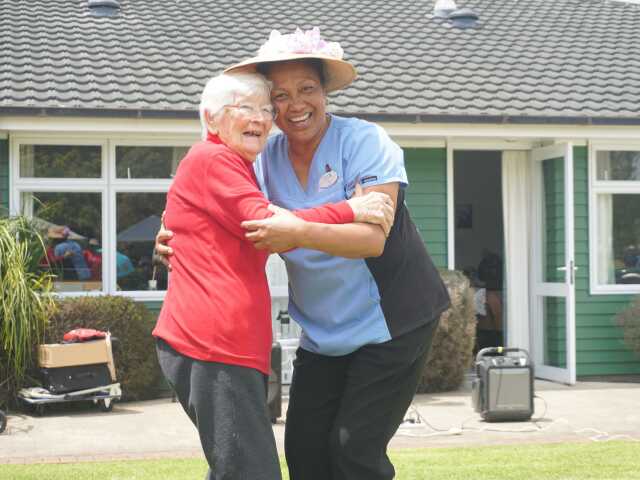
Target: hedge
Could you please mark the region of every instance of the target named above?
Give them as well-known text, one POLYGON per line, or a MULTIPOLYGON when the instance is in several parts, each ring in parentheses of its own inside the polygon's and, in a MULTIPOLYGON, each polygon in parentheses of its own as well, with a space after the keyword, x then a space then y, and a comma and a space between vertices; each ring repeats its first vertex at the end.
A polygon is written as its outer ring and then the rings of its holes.
POLYGON ((59 343, 66 332, 76 328, 90 328, 98 330, 108 331, 119 340, 113 347, 117 379, 121 384, 124 400, 138 400, 152 398, 157 394, 156 389, 161 375, 155 350, 155 343, 151 333, 156 319, 145 306, 126 297, 114 296, 84 296, 58 300, 58 311, 51 320, 45 335, 46 343, 59 343))
POLYGON ((431 350, 421 379, 418 388, 418 392, 442 392, 456 389, 462 384, 465 374, 470 371, 473 359, 473 348, 475 341, 476 323, 474 299, 474 292, 467 277, 459 271, 443 270, 440 273, 451 297, 451 307, 443 313, 433 339, 431 350))

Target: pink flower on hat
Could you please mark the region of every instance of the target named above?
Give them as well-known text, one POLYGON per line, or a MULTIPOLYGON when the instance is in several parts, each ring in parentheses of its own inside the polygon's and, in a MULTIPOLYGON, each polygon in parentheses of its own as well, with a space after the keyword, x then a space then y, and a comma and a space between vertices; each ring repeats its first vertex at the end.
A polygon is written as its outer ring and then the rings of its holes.
POLYGON ((302 31, 298 27, 294 33, 282 35, 278 30, 272 30, 268 41, 261 46, 258 53, 259 56, 265 56, 277 54, 321 54, 342 60, 343 54, 343 50, 337 42, 327 42, 321 39, 319 27, 315 27, 310 30, 302 31))

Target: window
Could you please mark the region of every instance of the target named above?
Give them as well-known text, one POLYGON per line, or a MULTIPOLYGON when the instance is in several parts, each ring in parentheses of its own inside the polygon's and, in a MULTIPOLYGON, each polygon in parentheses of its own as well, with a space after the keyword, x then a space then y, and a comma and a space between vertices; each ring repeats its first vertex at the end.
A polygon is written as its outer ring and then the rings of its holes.
POLYGON ((590 242, 591 284, 593 293, 640 293, 640 146, 625 148, 618 146, 598 145, 593 147, 591 157, 590 242))
POLYGON ((132 291, 155 289, 166 290, 167 280, 162 268, 162 277, 158 279, 158 271, 153 273, 152 257, 156 234, 161 224, 161 213, 166 202, 166 193, 118 192, 116 196, 116 273, 117 285, 121 290, 132 291))
POLYGON ((45 135, 36 137, 17 137, 12 140, 12 208, 35 219, 47 244, 47 256, 41 260, 41 268, 48 268, 55 276, 55 289, 63 294, 94 293, 120 294, 152 299, 161 299, 167 287, 167 276, 164 268, 154 269, 152 259, 155 234, 158 230, 167 192, 179 163, 195 138, 184 138, 163 145, 164 142, 81 137, 67 139, 45 135))
POLYGON ((41 145, 20 145, 20 177, 53 178, 101 178, 101 146, 41 145))
POLYGON ((134 179, 143 178, 151 179, 172 178, 180 161, 188 151, 188 147, 176 147, 116 146, 116 178, 134 179))
POLYGON ((55 276, 54 287, 59 291, 73 292, 86 291, 102 291, 102 270, 100 262, 94 260, 92 255, 93 245, 101 238, 102 223, 101 194, 89 192, 23 192, 21 194, 21 203, 23 210, 29 213, 39 227, 46 243, 46 258, 41 259, 41 267, 51 271, 55 276))
POLYGON ((115 264, 113 269, 117 290, 124 292, 163 291, 167 289, 167 274, 164 268, 154 269, 152 262, 155 235, 160 225, 162 212, 166 202, 166 193, 180 161, 188 151, 189 145, 178 146, 122 143, 114 146, 113 208, 115 229, 112 243, 115 247, 115 264))

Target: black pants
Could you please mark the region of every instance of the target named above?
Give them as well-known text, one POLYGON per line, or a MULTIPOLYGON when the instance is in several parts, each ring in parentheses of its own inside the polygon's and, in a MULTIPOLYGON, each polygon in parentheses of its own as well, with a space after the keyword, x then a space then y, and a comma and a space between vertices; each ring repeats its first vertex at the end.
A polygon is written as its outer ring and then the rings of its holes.
POLYGON ((220 363, 195 360, 180 354, 163 340, 157 339, 157 352, 160 365, 165 376, 185 411, 198 430, 202 447, 209 466, 206 478, 210 480, 281 480, 281 475, 276 447, 267 407, 267 377, 256 369, 220 363))
POLYGON ((402 421, 415 393, 418 381, 423 370, 437 321, 382 344, 367 345, 346 356, 334 357, 315 354, 299 348, 296 352, 285 431, 285 450, 291 480, 384 480, 394 478, 395 471, 387 455, 387 446, 402 421))

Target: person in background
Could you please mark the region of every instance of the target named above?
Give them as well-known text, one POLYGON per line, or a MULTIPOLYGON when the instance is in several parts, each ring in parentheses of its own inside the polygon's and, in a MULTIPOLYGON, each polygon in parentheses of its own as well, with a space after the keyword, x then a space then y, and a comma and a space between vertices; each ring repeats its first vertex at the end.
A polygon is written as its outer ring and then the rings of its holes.
POLYGON ((615 271, 616 284, 640 284, 640 249, 634 245, 629 245, 624 249, 622 259, 623 266, 615 271))
MULTIPOLYGON (((285 450, 291 480, 383 480, 394 478, 395 472, 387 453, 387 445, 401 423, 415 393, 441 313, 449 307, 449 296, 405 204, 405 188, 408 184, 402 151, 379 126, 356 118, 345 118, 327 113, 327 93, 346 87, 356 78, 355 68, 343 59, 339 44, 322 40, 318 29, 286 35, 274 31, 255 57, 228 68, 227 72, 262 72, 273 84, 270 98, 277 111, 276 124, 282 132, 270 138, 254 169, 269 200, 286 209, 306 208, 347 199, 356 188, 390 195, 396 217, 388 238, 378 226, 359 223, 343 225, 316 225, 307 248, 296 248, 302 220, 286 213, 243 223, 247 235, 259 252, 280 252, 285 261, 289 280, 289 314, 303 329, 295 360, 286 421, 285 450)), ((178 245, 163 246, 172 233, 162 229, 156 238, 156 249, 161 256, 175 252, 172 264, 183 254, 178 245)), ((176 231, 172 241, 176 241, 184 234, 176 231)))
MULTIPOLYGON (((168 194, 164 221, 177 235, 169 244, 179 252, 173 259, 171 281, 153 334, 157 340, 157 354, 162 371, 184 409, 196 427, 209 468, 208 478, 235 480, 275 480, 280 478, 280 469, 268 412, 266 398, 272 340, 270 296, 265 271, 268 252, 254 249, 241 227, 242 221, 272 217, 274 208, 259 190, 253 167, 257 155, 264 147, 275 113, 270 102, 270 85, 261 74, 222 74, 210 80, 202 93, 200 113, 204 140, 194 145, 180 163, 168 194)), ((390 198, 385 194, 374 193, 316 208, 296 211, 292 216, 297 220, 293 247, 309 247, 313 242, 313 227, 325 227, 311 222, 350 223, 354 221, 373 221, 384 236, 390 229, 393 215, 390 198)))
MULTIPOLYGON (((88 247, 83 252, 84 258, 91 272, 91 280, 102 280, 102 249, 97 239, 95 238, 91 238, 88 243, 88 247)), ((131 274, 136 270, 128 256, 118 250, 116 253, 116 271, 117 279, 120 280, 131 274)))
POLYGON ((102 250, 97 239, 95 238, 91 238, 88 243, 88 247, 83 251, 83 255, 87 264, 91 271, 91 279, 97 281, 102 280, 102 250))
POLYGON ((501 257, 497 254, 483 248, 482 258, 478 265, 477 271, 478 277, 482 284, 485 290, 485 315, 477 315, 478 320, 476 334, 476 350, 488 347, 493 347, 504 346, 503 331, 503 263, 501 257))
POLYGON ((134 266, 129 256, 117 250, 116 255, 116 265, 117 279, 120 280, 132 274, 135 270, 134 266))
MULTIPOLYGON (((65 266, 64 265, 65 258, 62 256, 57 257, 54 253, 55 246, 62 241, 62 227, 50 227, 47 232, 46 236, 47 240, 46 245, 45 254, 42 258, 39 266, 43 269, 51 269, 54 274, 59 277, 62 278, 65 266)), ((69 260, 68 267, 72 273, 74 280, 75 278, 75 272, 69 260)))
POLYGON ((55 242, 51 250, 47 250, 47 256, 50 264, 62 262, 63 266, 63 276, 62 280, 66 281, 73 280, 80 280, 82 281, 91 279, 91 272, 87 264, 83 255, 83 250, 79 243, 69 238, 71 231, 67 226, 55 226, 48 229, 48 237, 55 242))

